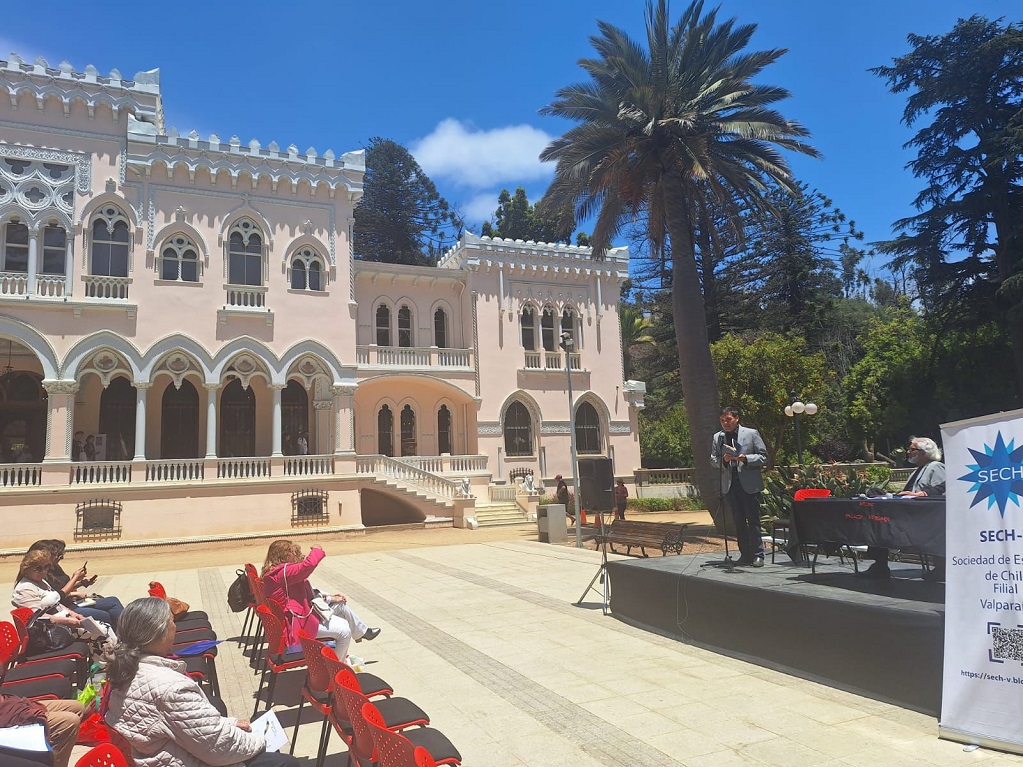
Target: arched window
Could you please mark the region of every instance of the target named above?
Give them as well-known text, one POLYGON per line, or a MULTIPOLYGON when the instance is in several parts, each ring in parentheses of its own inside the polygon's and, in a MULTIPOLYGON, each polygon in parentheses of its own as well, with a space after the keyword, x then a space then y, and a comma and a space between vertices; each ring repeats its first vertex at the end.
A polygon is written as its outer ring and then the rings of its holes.
POLYGON ((378 453, 385 456, 393 456, 393 414, 388 405, 383 405, 378 413, 378 453))
POLYGON ((434 345, 440 348, 448 348, 448 340, 447 317, 446 313, 443 308, 438 308, 434 314, 434 345))
POLYGON ((64 275, 66 271, 66 252, 67 240, 65 228, 51 225, 44 228, 43 233, 43 255, 40 273, 52 275, 64 275))
POLYGON ((377 346, 391 346, 390 318, 390 308, 385 304, 380 304, 377 308, 375 313, 376 343, 377 346))
POLYGON ((135 434, 136 390, 125 377, 116 377, 103 392, 100 398, 99 433, 106 435, 106 460, 130 460, 135 455, 135 434))
POLYGON ((117 207, 109 206, 104 209, 93 218, 92 229, 90 274, 100 276, 127 277, 130 248, 130 226, 127 218, 117 207))
POLYGON ((527 351, 536 351, 535 324, 535 315, 533 307, 527 306, 523 308, 520 318, 521 341, 523 348, 527 351))
POLYGON ((573 350, 577 352, 579 345, 576 330, 576 318, 573 310, 567 308, 563 310, 561 321, 561 335, 563 339, 567 333, 567 337, 571 338, 573 342, 573 350))
POLYGON ((410 405, 405 405, 402 410, 400 419, 401 431, 401 456, 413 456, 417 454, 416 428, 416 416, 410 405))
POLYGON ((263 285, 263 235, 259 227, 249 219, 242 219, 231 228, 228 249, 228 280, 230 284, 237 285, 259 286, 263 285))
POLYGON ((249 457, 255 455, 256 402, 253 387, 243 388, 239 379, 234 378, 225 387, 221 396, 220 423, 220 447, 217 455, 225 457, 249 457))
POLYGON ((399 308, 398 315, 398 343, 399 347, 413 347, 412 311, 408 305, 403 305, 399 308))
POLYGON ((24 223, 12 222, 5 226, 3 259, 2 266, 4 272, 28 273, 29 229, 24 223))
POLYGON ((295 252, 291 262, 291 288, 297 290, 320 291, 324 290, 322 260, 316 251, 307 247, 295 252))
POLYGON ((505 451, 508 456, 529 456, 533 454, 533 437, 531 417, 526 407, 521 402, 513 402, 506 412, 503 425, 505 446, 505 451))
POLYGON ((197 248, 188 237, 182 234, 176 234, 167 240, 161 250, 160 257, 160 277, 162 280, 198 282, 200 269, 197 248))
POLYGON ((541 339, 544 350, 550 352, 556 349, 554 328, 555 320, 555 313, 552 307, 548 306, 543 309, 541 316, 541 339))
POLYGON ((584 402, 577 407, 575 419, 576 440, 578 454, 597 454, 601 452, 601 433, 600 420, 596 410, 590 403, 584 402))
POLYGON ((282 433, 284 440, 284 452, 289 455, 300 454, 298 438, 305 435, 308 450, 309 407, 307 391, 297 380, 290 380, 286 388, 282 391, 281 402, 282 433))
POLYGON ((199 396, 194 386, 189 380, 183 380, 180 389, 171 385, 166 388, 162 398, 161 421, 161 459, 199 458, 199 396))
POLYGON ((442 405, 437 414, 438 453, 443 454, 450 454, 453 452, 451 435, 452 427, 452 420, 451 413, 446 405, 442 405))

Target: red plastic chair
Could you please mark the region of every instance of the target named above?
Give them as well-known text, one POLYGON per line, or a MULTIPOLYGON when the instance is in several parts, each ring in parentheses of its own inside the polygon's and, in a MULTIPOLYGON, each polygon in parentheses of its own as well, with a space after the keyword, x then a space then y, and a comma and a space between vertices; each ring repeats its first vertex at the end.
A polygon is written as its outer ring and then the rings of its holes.
POLYGON ((252 564, 246 563, 243 567, 249 586, 251 598, 242 627, 242 636, 243 640, 242 647, 243 653, 247 650, 250 643, 255 641, 257 637, 257 632, 262 629, 255 614, 255 607, 263 602, 263 586, 256 567, 252 564), (259 591, 259 597, 257 601, 257 587, 259 591))
POLYGON ((267 605, 260 605, 256 607, 257 616, 261 623, 266 637, 266 646, 263 658, 263 664, 259 687, 256 694, 252 716, 254 718, 258 711, 262 691, 267 682, 267 674, 270 674, 267 696, 267 711, 273 707, 273 696, 278 674, 287 670, 304 667, 307 663, 302 651, 288 652, 284 623, 267 605))
POLYGON ((378 708, 372 702, 365 702, 360 711, 363 719, 369 727, 379 759, 377 767, 417 767, 416 751, 423 750, 430 761, 423 760, 423 764, 440 765, 461 763, 461 756, 450 740, 439 731, 433 728, 423 728, 401 733, 387 727, 384 718, 378 708), (434 753, 438 754, 437 758, 432 757, 434 753))
POLYGON ((83 641, 76 641, 64 649, 28 655, 27 651, 29 639, 27 624, 35 612, 29 608, 17 608, 10 611, 21 642, 21 650, 18 663, 24 663, 62 658, 71 658, 76 662, 78 669, 78 679, 83 681, 87 674, 89 665, 91 661, 91 651, 87 642, 83 641))
POLYGON ((330 729, 329 715, 332 701, 331 693, 332 677, 330 669, 321 653, 325 649, 329 649, 322 642, 310 637, 300 629, 297 633, 307 665, 307 674, 301 692, 294 730, 291 740, 291 749, 289 753, 293 755, 301 719, 303 705, 308 701, 315 711, 320 713, 323 719, 316 759, 316 767, 321 767, 329 741, 330 729))
POLYGON ((416 747, 414 751, 415 767, 436 767, 437 764, 429 752, 424 747, 416 747))
POLYGON ((75 767, 130 767, 121 751, 109 743, 104 743, 93 748, 85 754, 75 763, 75 767))
POLYGON ((82 680, 78 675, 78 666, 75 661, 69 658, 58 658, 18 664, 21 653, 21 640, 13 624, 6 621, 0 621, 0 679, 3 683, 22 682, 58 675, 70 679, 78 678, 80 685, 82 680))
POLYGON ((386 697, 392 696, 394 692, 393 687, 387 682, 375 674, 364 672, 355 672, 353 668, 343 661, 339 660, 333 648, 324 645, 321 654, 329 670, 331 681, 344 668, 354 673, 359 683, 360 688, 367 698, 386 697))
MULTIPOLYGON (((350 757, 354 757, 357 764, 377 761, 372 733, 362 713, 363 705, 370 702, 361 689, 354 673, 348 669, 341 669, 334 678, 334 703, 331 716, 333 724, 344 734, 346 723, 350 728, 351 738, 348 744, 350 757), (347 716, 347 722, 343 721, 342 716, 347 716)), ((376 701, 384 728, 394 731, 415 727, 424 727, 429 724, 429 716, 409 699, 392 697, 376 701)))
POLYGON ((832 490, 825 488, 802 488, 795 491, 794 496, 794 500, 799 501, 808 498, 813 498, 830 497, 832 494, 832 490))

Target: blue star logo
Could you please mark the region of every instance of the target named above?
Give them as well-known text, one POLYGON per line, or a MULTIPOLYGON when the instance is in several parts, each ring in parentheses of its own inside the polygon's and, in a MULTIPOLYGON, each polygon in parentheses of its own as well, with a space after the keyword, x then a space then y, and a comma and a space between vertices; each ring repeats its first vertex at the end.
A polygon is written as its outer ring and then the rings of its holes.
POLYGON ((1009 501, 1019 508, 1019 498, 1023 493, 1023 444, 1018 449, 1014 445, 1014 438, 1006 446, 1000 431, 992 448, 985 443, 983 452, 968 448, 977 463, 966 465, 970 472, 957 479, 973 483, 968 492, 976 493, 971 508, 986 498, 988 509, 997 504, 1000 514, 1004 518, 1005 510, 1009 501))

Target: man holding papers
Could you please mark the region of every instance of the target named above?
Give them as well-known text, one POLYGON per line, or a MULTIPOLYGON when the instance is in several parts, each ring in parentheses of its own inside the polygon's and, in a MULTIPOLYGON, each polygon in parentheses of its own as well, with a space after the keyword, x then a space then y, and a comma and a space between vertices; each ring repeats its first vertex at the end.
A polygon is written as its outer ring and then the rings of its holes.
POLYGON ((764 561, 764 549, 760 529, 760 494, 764 489, 762 470, 767 460, 767 448, 761 436, 757 430, 739 425, 740 411, 733 407, 726 407, 721 410, 719 419, 722 429, 713 438, 711 461, 719 470, 722 494, 735 522, 737 541, 741 556, 736 564, 762 568, 764 561))

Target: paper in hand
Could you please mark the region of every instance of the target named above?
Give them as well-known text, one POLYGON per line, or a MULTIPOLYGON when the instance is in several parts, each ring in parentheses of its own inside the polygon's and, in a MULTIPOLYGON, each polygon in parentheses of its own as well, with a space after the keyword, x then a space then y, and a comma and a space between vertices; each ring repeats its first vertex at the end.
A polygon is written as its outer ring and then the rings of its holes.
POLYGON ((278 718, 273 710, 269 710, 251 722, 252 732, 262 735, 265 741, 265 752, 278 752, 289 741, 278 718))

